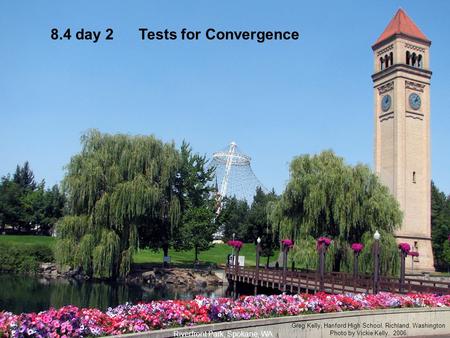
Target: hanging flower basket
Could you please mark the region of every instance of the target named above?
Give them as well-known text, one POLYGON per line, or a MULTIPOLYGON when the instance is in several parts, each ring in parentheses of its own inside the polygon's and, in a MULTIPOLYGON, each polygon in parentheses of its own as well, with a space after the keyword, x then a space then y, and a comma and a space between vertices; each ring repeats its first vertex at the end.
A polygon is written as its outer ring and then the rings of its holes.
POLYGON ((293 247, 294 243, 292 240, 288 239, 283 239, 281 242, 283 246, 284 247, 290 248, 289 249, 293 247))
POLYGON ((407 243, 400 243, 398 246, 398 247, 402 252, 403 253, 406 255, 410 252, 411 248, 409 244, 407 243))
POLYGON ((317 247, 318 251, 323 245, 325 248, 325 249, 330 245, 332 240, 330 238, 324 237, 320 237, 317 241, 317 247))
POLYGON ((243 245, 243 242, 238 240, 230 240, 226 243, 236 249, 241 249, 243 245))
POLYGON ((354 253, 358 254, 363 250, 364 246, 362 243, 354 243, 351 245, 351 249, 355 252, 354 253))
POLYGON ((419 257, 419 252, 413 251, 411 251, 407 254, 413 257, 419 257))

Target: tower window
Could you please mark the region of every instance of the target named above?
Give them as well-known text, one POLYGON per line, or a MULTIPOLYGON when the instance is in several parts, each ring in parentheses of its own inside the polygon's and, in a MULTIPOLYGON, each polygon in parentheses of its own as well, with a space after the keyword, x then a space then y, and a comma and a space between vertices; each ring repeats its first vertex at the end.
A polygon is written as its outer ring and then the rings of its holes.
POLYGON ((417 172, 413 171, 412 178, 412 183, 414 183, 415 185, 416 181, 416 173, 417 172))
POLYGON ((419 55, 417 59, 417 67, 419 68, 423 68, 422 55, 419 55))
POLYGON ((390 52, 389 58, 390 60, 390 66, 394 65, 393 64, 393 52, 390 52))
POLYGON ((411 64, 414 68, 415 67, 417 66, 416 61, 417 63, 417 57, 415 53, 413 53, 411 58, 412 60, 411 59, 411 64))
POLYGON ((380 59, 380 70, 383 70, 384 68, 384 61, 382 56, 380 59))
POLYGON ((406 53, 406 64, 409 65, 410 65, 410 60, 411 62, 410 58, 411 59, 410 53, 408 50, 406 53))
POLYGON ((389 56, 387 55, 385 55, 385 68, 388 68, 389 66, 389 56))

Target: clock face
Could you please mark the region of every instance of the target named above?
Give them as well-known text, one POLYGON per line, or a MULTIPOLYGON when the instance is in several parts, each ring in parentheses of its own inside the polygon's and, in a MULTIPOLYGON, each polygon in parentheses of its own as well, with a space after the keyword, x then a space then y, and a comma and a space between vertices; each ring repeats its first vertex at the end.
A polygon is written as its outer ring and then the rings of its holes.
POLYGON ((412 109, 417 110, 421 107, 421 99, 419 95, 415 93, 413 93, 409 95, 409 103, 412 109))
POLYGON ((390 95, 386 95, 384 96, 383 96, 381 104, 382 105, 382 109, 384 112, 388 111, 391 106, 391 104, 392 100, 390 95))

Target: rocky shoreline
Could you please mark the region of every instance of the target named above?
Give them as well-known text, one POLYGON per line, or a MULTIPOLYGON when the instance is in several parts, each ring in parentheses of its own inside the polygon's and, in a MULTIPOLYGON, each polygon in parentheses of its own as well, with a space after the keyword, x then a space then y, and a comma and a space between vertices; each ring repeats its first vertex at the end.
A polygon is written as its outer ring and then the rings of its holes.
MULTIPOLYGON (((220 286, 227 282, 218 273, 211 270, 180 268, 149 267, 144 270, 138 270, 133 272, 126 278, 125 282, 132 284, 146 285, 154 287, 181 287, 190 289, 193 288, 204 288, 214 286, 220 286)), ((59 269, 55 263, 41 263, 37 273, 44 278, 57 279, 69 279, 86 280, 90 278, 85 275, 78 269, 73 269, 67 265, 59 269)))
POLYGON ((129 281, 135 283, 140 283, 155 286, 155 287, 168 286, 191 288, 203 288, 211 286, 219 286, 223 284, 223 280, 212 271, 199 270, 182 268, 154 268, 147 271, 131 274, 128 278, 129 281))

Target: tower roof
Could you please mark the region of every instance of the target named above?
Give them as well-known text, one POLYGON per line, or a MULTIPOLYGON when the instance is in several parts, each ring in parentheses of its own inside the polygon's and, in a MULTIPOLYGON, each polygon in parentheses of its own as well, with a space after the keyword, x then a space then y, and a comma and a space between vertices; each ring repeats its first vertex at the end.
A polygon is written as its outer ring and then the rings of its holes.
POLYGON ((417 39, 427 43, 428 44, 431 42, 421 31, 404 10, 400 8, 395 15, 386 28, 377 40, 374 45, 374 46, 388 39, 393 36, 398 35, 404 35, 414 39, 417 39))

